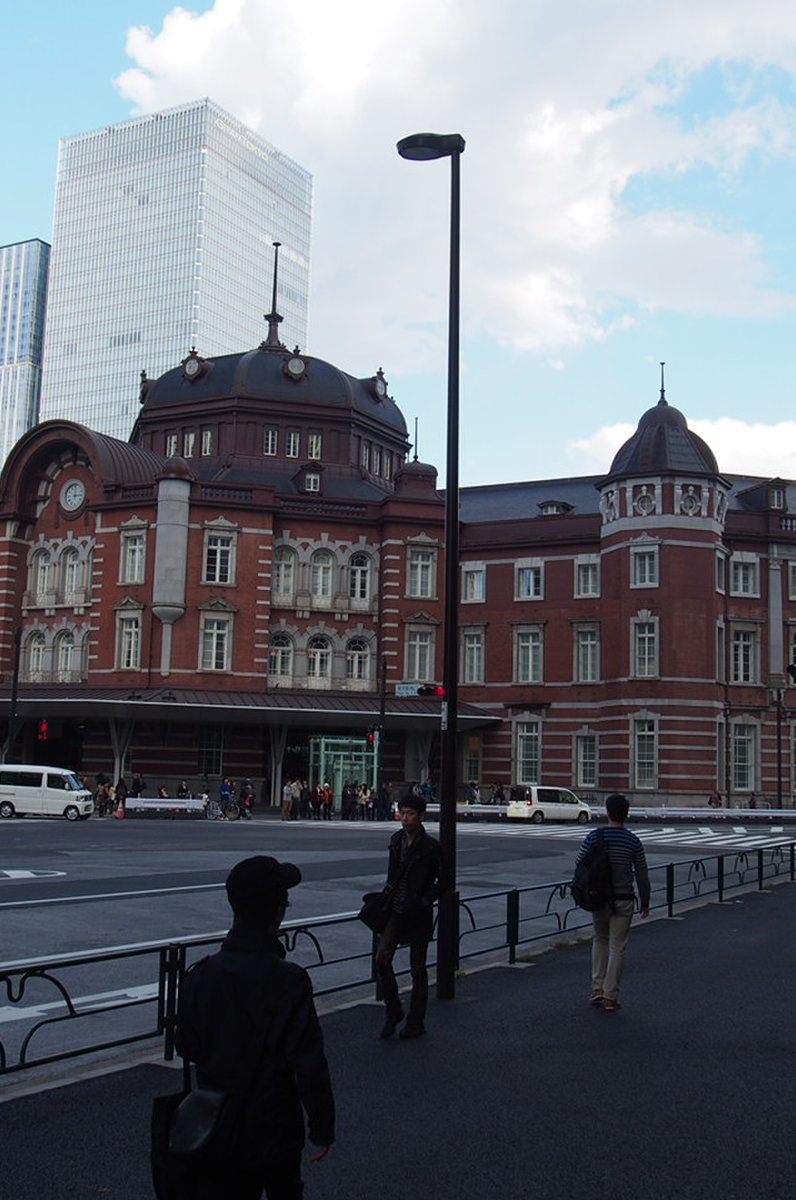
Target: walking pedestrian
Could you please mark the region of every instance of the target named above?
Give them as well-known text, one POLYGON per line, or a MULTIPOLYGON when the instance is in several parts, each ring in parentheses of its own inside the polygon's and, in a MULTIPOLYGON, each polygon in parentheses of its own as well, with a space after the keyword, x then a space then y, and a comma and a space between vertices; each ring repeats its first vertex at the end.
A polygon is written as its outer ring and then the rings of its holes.
POLYGON ((290 820, 291 816, 294 796, 293 786, 291 781, 286 778, 282 791, 282 805, 281 818, 283 821, 290 820))
POLYGON ((385 1004, 385 1021, 380 1035, 382 1039, 390 1039, 405 1016, 393 968, 393 959, 399 945, 409 945, 412 985, 407 1022, 400 1034, 400 1038, 415 1038, 424 1034, 428 992, 427 952, 433 933, 433 904, 449 887, 448 871, 439 842, 427 833, 422 822, 426 807, 423 797, 409 795, 399 802, 402 828, 390 838, 387 878, 385 888, 390 897, 390 915, 378 941, 375 962, 385 1004))
POLYGON ((577 855, 576 866, 594 845, 600 833, 604 839, 610 863, 613 897, 610 902, 592 913, 593 929, 592 954, 592 984, 591 1003, 610 1012, 620 1010, 620 986, 635 904, 635 886, 638 890, 641 917, 645 920, 649 916, 650 886, 644 849, 639 838, 625 827, 630 805, 622 794, 612 794, 605 800, 608 827, 591 831, 584 840, 577 855))
POLYGON ((218 953, 200 960, 186 975, 181 990, 176 1033, 177 1050, 196 1065, 198 1086, 231 1094, 246 1081, 237 1130, 231 1133, 224 1157, 202 1168, 181 1193, 180 1200, 258 1200, 264 1189, 267 1200, 299 1200, 303 1194, 301 1159, 305 1138, 305 1113, 310 1141, 318 1148, 311 1161, 321 1161, 334 1141, 335 1112, 331 1082, 309 976, 302 967, 285 961, 285 949, 277 934, 288 904, 288 890, 301 881, 299 868, 262 855, 238 862, 226 880, 227 896, 233 912, 233 925, 218 953))

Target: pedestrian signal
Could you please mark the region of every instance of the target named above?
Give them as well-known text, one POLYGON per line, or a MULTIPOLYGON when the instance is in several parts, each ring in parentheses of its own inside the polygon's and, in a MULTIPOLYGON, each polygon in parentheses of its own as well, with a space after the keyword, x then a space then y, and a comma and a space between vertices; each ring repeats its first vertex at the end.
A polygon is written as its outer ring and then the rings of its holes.
POLYGON ((47 741, 49 736, 49 727, 47 718, 43 718, 39 720, 37 730, 37 737, 39 741, 47 741))
POLYGON ((444 698, 445 694, 445 689, 443 686, 435 685, 420 685, 417 689, 417 696, 444 698))

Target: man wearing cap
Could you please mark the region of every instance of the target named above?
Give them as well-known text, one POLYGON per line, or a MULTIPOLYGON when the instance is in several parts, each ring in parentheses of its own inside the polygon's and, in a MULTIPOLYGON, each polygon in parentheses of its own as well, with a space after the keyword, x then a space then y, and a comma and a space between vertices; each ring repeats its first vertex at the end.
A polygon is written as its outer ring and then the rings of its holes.
POLYGON ((335 1111, 330 1078, 309 976, 301 966, 285 961, 285 949, 276 935, 288 904, 288 890, 301 881, 299 868, 262 855, 238 862, 227 877, 226 888, 234 923, 219 952, 198 962, 186 975, 181 988, 176 1037, 178 1051, 196 1064, 197 1086, 235 1094, 245 1086, 247 1095, 240 1129, 228 1159, 190 1183, 183 1200, 259 1200, 264 1190, 268 1200, 299 1200, 302 1196, 301 1157, 305 1139, 305 1113, 310 1141, 319 1148, 310 1161, 323 1159, 334 1140, 335 1111))
POLYGON ((433 935, 433 904, 449 887, 448 872, 439 842, 427 833, 422 821, 426 808, 425 798, 411 794, 398 801, 402 828, 390 839, 387 880, 384 889, 390 896, 390 915, 378 943, 375 962, 386 1008, 385 1022, 380 1035, 382 1039, 390 1039, 405 1017, 392 964, 397 947, 402 944, 409 944, 412 985, 407 1022, 400 1034, 400 1038, 417 1038, 425 1033, 425 1016, 428 996, 427 949, 433 935))

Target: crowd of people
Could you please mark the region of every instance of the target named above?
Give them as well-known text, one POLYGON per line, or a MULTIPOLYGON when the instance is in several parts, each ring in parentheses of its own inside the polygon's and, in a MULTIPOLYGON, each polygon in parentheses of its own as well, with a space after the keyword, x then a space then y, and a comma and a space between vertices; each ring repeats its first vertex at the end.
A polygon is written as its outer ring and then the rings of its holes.
MULTIPOLYGON (((312 788, 307 780, 286 778, 282 791, 282 820, 332 820, 337 812, 335 792, 330 783, 318 783, 312 788)), ((343 786, 340 797, 339 818, 343 820, 391 820, 394 813, 391 784, 385 782, 380 791, 366 783, 347 781, 343 786)))

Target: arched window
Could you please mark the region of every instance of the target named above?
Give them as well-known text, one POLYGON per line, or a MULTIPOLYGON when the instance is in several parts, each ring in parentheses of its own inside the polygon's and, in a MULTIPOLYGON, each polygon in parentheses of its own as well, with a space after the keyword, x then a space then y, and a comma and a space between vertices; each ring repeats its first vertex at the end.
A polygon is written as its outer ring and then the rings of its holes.
POLYGON ((329 550, 318 550, 313 557, 311 564, 311 581, 310 586, 312 597, 316 604, 328 606, 331 604, 333 580, 334 557, 329 550))
POLYGON ((41 550, 34 555, 32 563, 32 589, 37 602, 42 603, 46 594, 50 591, 52 565, 49 551, 41 550))
POLYGON ((370 598, 371 586, 371 561, 368 555, 364 553, 357 553, 351 556, 350 564, 349 587, 349 596, 354 601, 368 602, 370 598))
POLYGON ((292 680, 293 672, 293 642, 289 635, 282 633, 277 633, 271 636, 269 658, 269 675, 276 681, 284 683, 285 681, 292 680))
POLYGON ((69 603, 79 590, 82 582, 82 572, 79 554, 77 549, 72 547, 65 550, 61 556, 60 565, 61 585, 64 603, 69 603))
POLYGON ((365 638, 351 638, 346 647, 346 678, 352 686, 366 686, 370 678, 370 648, 365 638))
POLYGON ((327 638, 320 636, 314 636, 308 641, 307 656, 307 674, 310 687, 329 687, 331 680, 332 655, 330 643, 327 638))
POLYGON ((44 682, 46 646, 44 634, 38 631, 30 634, 26 642, 25 647, 26 679, 31 682, 44 682))
POLYGON ((273 585, 274 601, 283 603, 292 601, 295 591, 296 569, 295 571, 296 557, 294 551, 287 547, 278 547, 274 553, 273 566, 273 585))
POLYGON ((66 631, 58 635, 55 643, 54 652, 55 679, 59 682, 73 682, 76 669, 76 649, 74 636, 71 631, 66 631))

